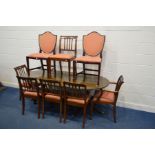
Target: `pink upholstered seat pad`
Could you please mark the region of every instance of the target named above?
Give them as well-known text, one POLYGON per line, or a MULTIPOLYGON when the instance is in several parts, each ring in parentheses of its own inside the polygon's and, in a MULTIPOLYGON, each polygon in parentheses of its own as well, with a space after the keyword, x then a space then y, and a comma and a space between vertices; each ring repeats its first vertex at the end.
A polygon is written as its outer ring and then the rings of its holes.
POLYGON ((59 59, 70 59, 74 57, 73 55, 67 54, 63 54, 59 53, 61 54, 50 55, 50 58, 59 59))
POLYGON ((96 94, 94 97, 93 101, 99 103, 104 103, 102 104, 107 103, 113 103, 115 99, 115 96, 113 92, 103 91, 101 97, 98 99, 99 94, 96 94))
POLYGON ((101 58, 98 56, 93 57, 91 56, 84 56, 80 57, 73 60, 75 61, 79 62, 77 61, 82 62, 91 62, 94 63, 92 62, 96 63, 100 63, 101 62, 101 58))
MULTIPOLYGON (((69 103, 81 104, 81 105, 85 104, 84 99, 72 98, 68 97, 67 100, 68 104, 69 103)), ((86 101, 86 105, 88 103, 89 99, 89 97, 87 97, 86 101)))
MULTIPOLYGON (((31 97, 37 97, 37 92, 35 92, 25 91, 24 94, 24 96, 31 97)), ((40 96, 42 95, 40 94, 39 94, 40 96)))
POLYGON ((60 96, 49 93, 46 95, 45 96, 46 101, 47 100, 54 101, 60 101, 61 97, 60 96))
POLYGON ((51 55, 54 55, 52 54, 45 53, 41 52, 43 53, 34 53, 29 55, 28 57, 37 58, 47 58, 51 55))

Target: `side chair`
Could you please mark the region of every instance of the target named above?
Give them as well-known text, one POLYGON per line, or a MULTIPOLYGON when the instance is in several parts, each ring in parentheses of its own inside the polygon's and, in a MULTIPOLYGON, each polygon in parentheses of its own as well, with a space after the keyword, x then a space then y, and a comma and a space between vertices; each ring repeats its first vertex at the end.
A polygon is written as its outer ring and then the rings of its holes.
POLYGON ((38 104, 38 118, 40 118, 40 111, 41 97, 41 93, 39 91, 39 86, 36 78, 24 77, 17 76, 18 82, 19 82, 20 90, 21 97, 22 101, 22 113, 24 116, 25 108, 25 98, 30 98, 36 100, 37 100, 38 104))
POLYGON ((86 113, 88 102, 89 104, 90 97, 89 93, 88 93, 86 85, 82 84, 78 84, 67 82, 63 82, 64 86, 64 123, 66 123, 67 113, 67 106, 72 106, 79 107, 83 108, 83 117, 82 128, 85 128, 86 113))
POLYGON ((42 90, 42 118, 44 118, 44 107, 45 101, 49 101, 51 103, 55 103, 59 105, 60 112, 60 116, 59 119, 61 123, 62 117, 62 110, 63 98, 62 93, 61 82, 54 80, 48 79, 50 80, 40 79, 41 86, 42 90))
POLYGON ((102 52, 104 47, 105 41, 105 36, 100 34, 97 32, 94 31, 88 34, 89 35, 84 35, 83 38, 83 56, 76 58, 73 60, 74 76, 74 80, 78 74, 84 74, 84 81, 86 75, 94 75, 98 77, 97 84, 99 84, 100 73, 101 69, 102 56, 102 52), (83 64, 83 68, 82 72, 77 73, 77 63, 81 63, 83 64), (90 64, 97 65, 98 67, 97 69, 87 68, 86 69, 86 64, 90 64), (97 72, 97 74, 91 73, 90 72, 90 71, 97 72))

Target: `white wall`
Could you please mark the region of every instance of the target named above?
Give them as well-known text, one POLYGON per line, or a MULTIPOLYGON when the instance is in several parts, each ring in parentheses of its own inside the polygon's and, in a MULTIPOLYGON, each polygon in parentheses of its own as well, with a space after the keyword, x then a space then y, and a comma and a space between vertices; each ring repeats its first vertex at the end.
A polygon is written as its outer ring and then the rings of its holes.
POLYGON ((38 51, 38 34, 42 33, 46 31, 50 31, 59 36, 62 35, 78 35, 78 51, 80 56, 82 53, 82 35, 86 34, 92 31, 97 31, 102 34, 106 34, 106 42, 103 55, 104 60, 102 66, 102 76, 104 76, 111 80, 116 80, 120 74, 124 75, 125 83, 121 90, 119 98, 118 103, 121 106, 144 110, 147 111, 155 112, 155 27, 0 27, 0 81, 7 85, 13 86, 17 86, 17 82, 13 68, 14 67, 26 63, 25 56, 31 53, 38 51))

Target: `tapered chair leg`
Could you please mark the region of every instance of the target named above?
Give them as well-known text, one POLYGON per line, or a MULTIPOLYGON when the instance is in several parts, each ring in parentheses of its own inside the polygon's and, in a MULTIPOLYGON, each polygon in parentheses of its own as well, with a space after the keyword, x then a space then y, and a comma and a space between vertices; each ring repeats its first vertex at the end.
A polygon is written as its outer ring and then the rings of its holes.
POLYGON ((83 119, 82 128, 85 128, 85 124, 86 116, 86 105, 83 109, 83 119))
POLYGON ((44 96, 42 99, 42 118, 44 118, 44 104, 45 100, 44 102, 44 96))
POLYGON ((92 101, 90 109, 90 118, 92 121, 94 107, 94 103, 92 101))
POLYGON ((97 83, 99 86, 100 76, 101 64, 98 64, 98 81, 97 83))
POLYGON ((67 111, 67 106, 65 102, 64 107, 64 123, 66 123, 66 119, 67 111))
POLYGON ((40 119, 40 103, 41 105, 40 101, 40 97, 38 100, 38 119, 40 119))
POLYGON ((44 72, 44 68, 43 61, 44 60, 40 59, 41 67, 44 72))
POLYGON ((113 119, 116 124, 116 105, 113 105, 112 109, 113 111, 113 119))
POLYGON ((62 100, 60 103, 60 124, 62 121, 62 100))
POLYGON ((30 75, 30 70, 29 61, 29 57, 26 57, 27 67, 28 71, 28 75, 30 75))
POLYGON ((85 63, 83 63, 83 68, 84 80, 85 82, 85 74, 86 76, 85 67, 85 63))
POLYGON ((68 66, 69 76, 68 74, 69 78, 69 82, 70 80, 70 69, 71 65, 70 64, 70 59, 68 62, 68 66))

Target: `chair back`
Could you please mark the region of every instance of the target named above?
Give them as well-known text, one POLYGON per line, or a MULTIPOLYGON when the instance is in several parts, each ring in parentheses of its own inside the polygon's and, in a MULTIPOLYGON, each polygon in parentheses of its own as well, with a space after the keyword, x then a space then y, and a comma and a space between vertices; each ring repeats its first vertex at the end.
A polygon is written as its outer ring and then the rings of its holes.
POLYGON ((121 87, 124 82, 124 77, 121 75, 118 79, 115 89, 115 91, 118 91, 118 93, 121 87))
POLYGON ((27 77, 23 77, 17 76, 17 77, 19 84, 21 92, 22 93, 26 91, 31 92, 37 92, 39 96, 39 86, 37 85, 39 85, 36 78, 27 77))
POLYGON ((78 36, 60 36, 59 45, 59 53, 70 52, 71 53, 72 51, 73 56, 77 57, 76 56, 77 52, 77 40, 78 36))
POLYGON ((55 49, 57 40, 57 36, 53 34, 50 32, 46 32, 44 33, 39 35, 39 40, 40 52, 43 52, 48 54, 53 52, 55 55, 55 49))
POLYGON ((40 80, 42 91, 43 94, 50 93, 54 95, 57 95, 62 96, 62 93, 61 82, 55 80, 49 79, 48 80, 44 79, 40 79, 40 80))
POLYGON ((105 36, 100 34, 97 32, 94 31, 88 34, 89 35, 84 35, 83 38, 83 48, 84 52, 83 55, 86 55, 84 54, 91 56, 98 56, 102 57, 102 51, 104 47, 105 41, 105 36))
POLYGON ((70 98, 82 99, 86 101, 87 95, 87 89, 86 85, 82 84, 77 84, 69 82, 63 82, 64 88, 64 94, 65 98, 71 97, 70 98))
POLYGON ((28 76, 28 69, 26 65, 25 64, 14 68, 15 72, 16 72, 16 76, 28 76))

